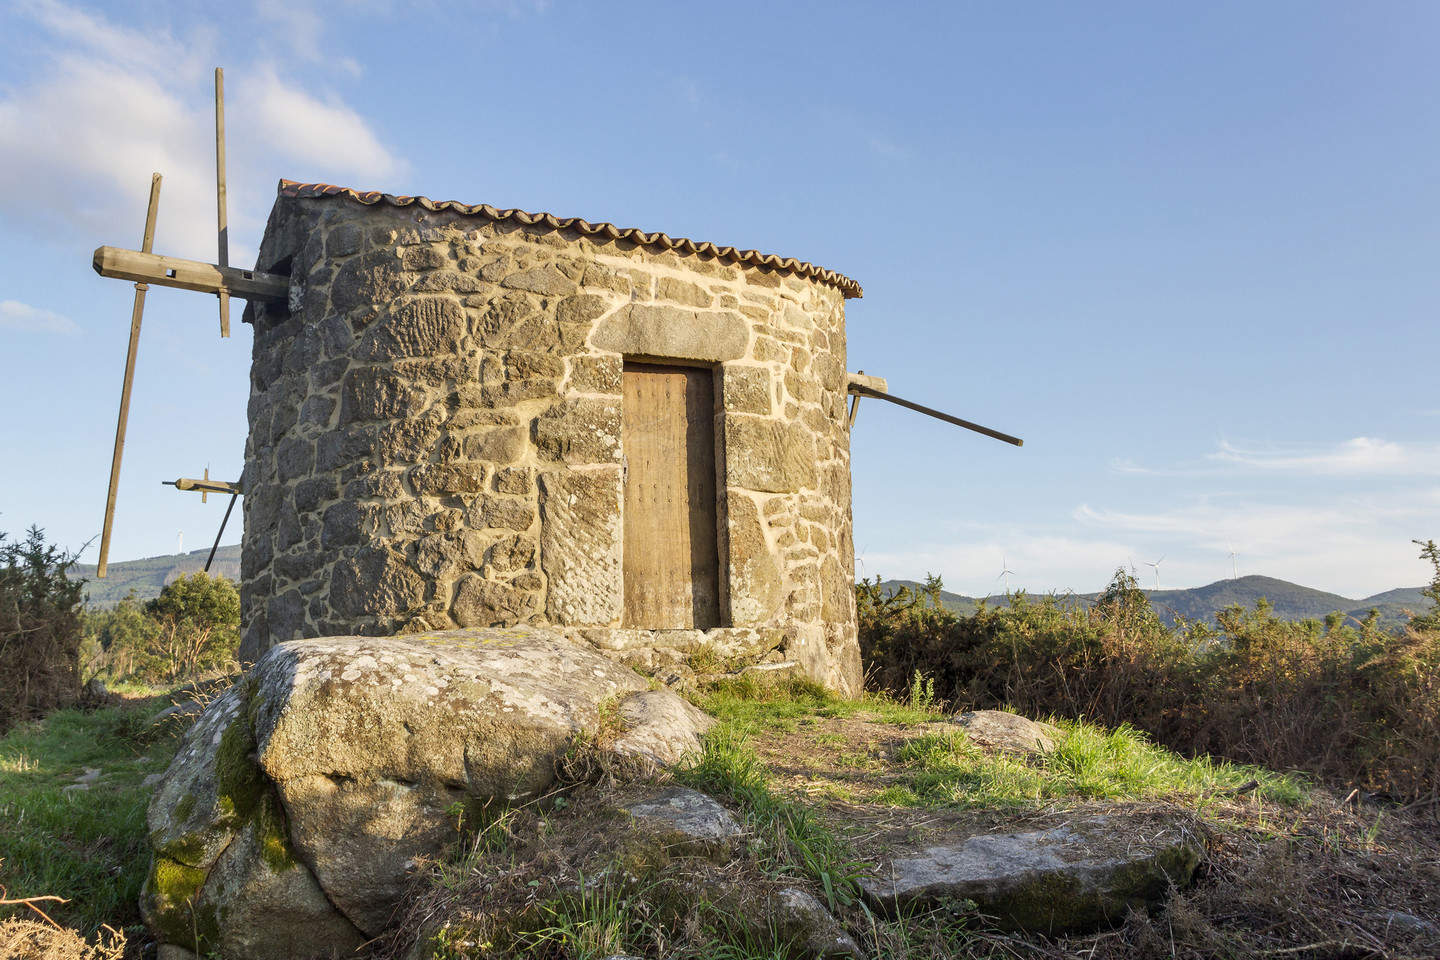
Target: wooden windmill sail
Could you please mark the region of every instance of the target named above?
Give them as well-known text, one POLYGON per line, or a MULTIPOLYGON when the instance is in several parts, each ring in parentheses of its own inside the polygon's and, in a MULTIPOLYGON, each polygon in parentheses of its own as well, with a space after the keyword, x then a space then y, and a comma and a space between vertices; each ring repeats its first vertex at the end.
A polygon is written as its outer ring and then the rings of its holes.
MULTIPOLYGON (((230 337, 230 297, 283 303, 288 296, 289 278, 229 267, 224 119, 223 70, 217 67, 215 72, 218 263, 212 264, 158 255, 152 251, 162 178, 160 172, 153 175, 144 231, 140 250, 102 246, 94 252, 93 267, 100 275, 134 282, 136 289, 96 577, 105 578, 119 482, 146 293, 151 284, 214 294, 219 300, 220 336, 230 337)), ((231 500, 215 542, 217 546, 240 490, 239 484, 209 480, 207 468, 204 480, 181 479, 171 483, 181 490, 199 490, 204 498, 210 492, 231 493, 231 500)), ((207 571, 216 551, 213 547, 206 565, 207 571)))

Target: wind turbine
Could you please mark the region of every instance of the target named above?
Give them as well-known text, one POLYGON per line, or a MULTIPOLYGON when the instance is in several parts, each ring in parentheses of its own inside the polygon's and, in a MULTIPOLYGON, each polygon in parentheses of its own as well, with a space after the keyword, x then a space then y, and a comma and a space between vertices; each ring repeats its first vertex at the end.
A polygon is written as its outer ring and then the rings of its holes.
POLYGON ((1145 565, 1151 566, 1154 570, 1155 574, 1155 589, 1160 589, 1160 583, 1158 574, 1159 566, 1165 558, 1163 555, 1160 559, 1152 563, 1150 562, 1145 562, 1145 565))
POLYGON ((1005 580, 1005 590, 1007 597, 1010 593, 1009 577, 1012 575, 1019 575, 1008 569, 1008 563, 1002 553, 1002 573, 995 578, 997 581, 1003 577, 1005 580))
POLYGON ((863 559, 865 552, 865 548, 862 548, 859 554, 855 555, 854 559, 861 571, 866 576, 868 576, 868 569, 865 564, 863 559))
POLYGON ((1230 541, 1227 540, 1227 547, 1229 550, 1229 557, 1232 562, 1232 579, 1238 579, 1238 569, 1236 565, 1236 554, 1230 541))

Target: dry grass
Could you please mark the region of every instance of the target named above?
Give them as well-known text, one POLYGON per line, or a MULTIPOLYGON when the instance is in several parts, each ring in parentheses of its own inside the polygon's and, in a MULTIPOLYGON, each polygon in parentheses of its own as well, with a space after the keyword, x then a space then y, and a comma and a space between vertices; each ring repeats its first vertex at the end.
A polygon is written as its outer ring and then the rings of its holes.
POLYGON ((88 941, 75 931, 37 920, 10 919, 0 921, 0 960, 122 960, 127 944, 124 933, 107 928, 93 941, 88 941))

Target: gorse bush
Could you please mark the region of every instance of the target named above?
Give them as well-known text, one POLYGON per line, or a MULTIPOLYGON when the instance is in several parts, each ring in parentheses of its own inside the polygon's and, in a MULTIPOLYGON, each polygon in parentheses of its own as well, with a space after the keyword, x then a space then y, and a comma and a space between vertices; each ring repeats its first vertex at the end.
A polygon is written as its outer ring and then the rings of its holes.
POLYGON ((169 682, 199 676, 209 671, 227 668, 235 659, 239 641, 240 604, 238 594, 231 580, 199 572, 178 578, 164 587, 159 597, 142 603, 131 594, 107 611, 89 614, 86 625, 89 670, 118 679, 134 679, 150 682, 169 682))
POLYGON ((76 702, 80 696, 81 592, 84 581, 67 577, 76 557, 45 542, 42 530, 32 526, 24 541, 10 541, 5 533, 0 533, 0 733, 21 721, 42 717, 60 706, 76 702))
MULTIPOLYGON (((934 683, 934 693, 959 710, 1007 706, 1032 716, 1054 715, 1116 727, 1127 724, 1146 731, 1163 745, 1192 756, 1206 754, 1282 770, 1298 770, 1410 799, 1440 796, 1440 629, 1433 625, 1434 612, 1418 616, 1399 634, 1381 631, 1374 616, 1346 625, 1342 616, 1297 622, 1278 619, 1263 601, 1253 611, 1234 606, 1217 615, 1218 626, 1184 622, 1172 628, 1161 621, 1132 577, 1121 569, 1098 601, 1089 607, 1064 597, 1015 595, 1007 606, 985 606, 965 618, 941 609, 930 591, 887 593, 875 579, 857 587, 862 654, 871 681, 903 698, 914 688, 916 672, 934 683)), ((1434 597, 1440 600, 1440 563, 1431 551, 1425 555, 1438 565, 1434 597)))

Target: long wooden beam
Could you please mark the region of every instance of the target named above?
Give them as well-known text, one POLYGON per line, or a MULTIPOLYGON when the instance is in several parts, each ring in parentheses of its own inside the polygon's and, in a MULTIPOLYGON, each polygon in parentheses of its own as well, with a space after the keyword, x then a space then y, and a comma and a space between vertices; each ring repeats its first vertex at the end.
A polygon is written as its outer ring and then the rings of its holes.
POLYGON ((96 248, 93 260, 94 270, 102 276, 214 294, 224 293, 249 300, 278 303, 288 302, 290 278, 286 276, 246 270, 107 246, 96 248))
POLYGON ((1019 447, 1024 445, 1022 439, 982 426, 902 398, 872 388, 858 381, 855 374, 849 374, 848 393, 857 397, 869 397, 899 405, 935 418, 1019 447))

